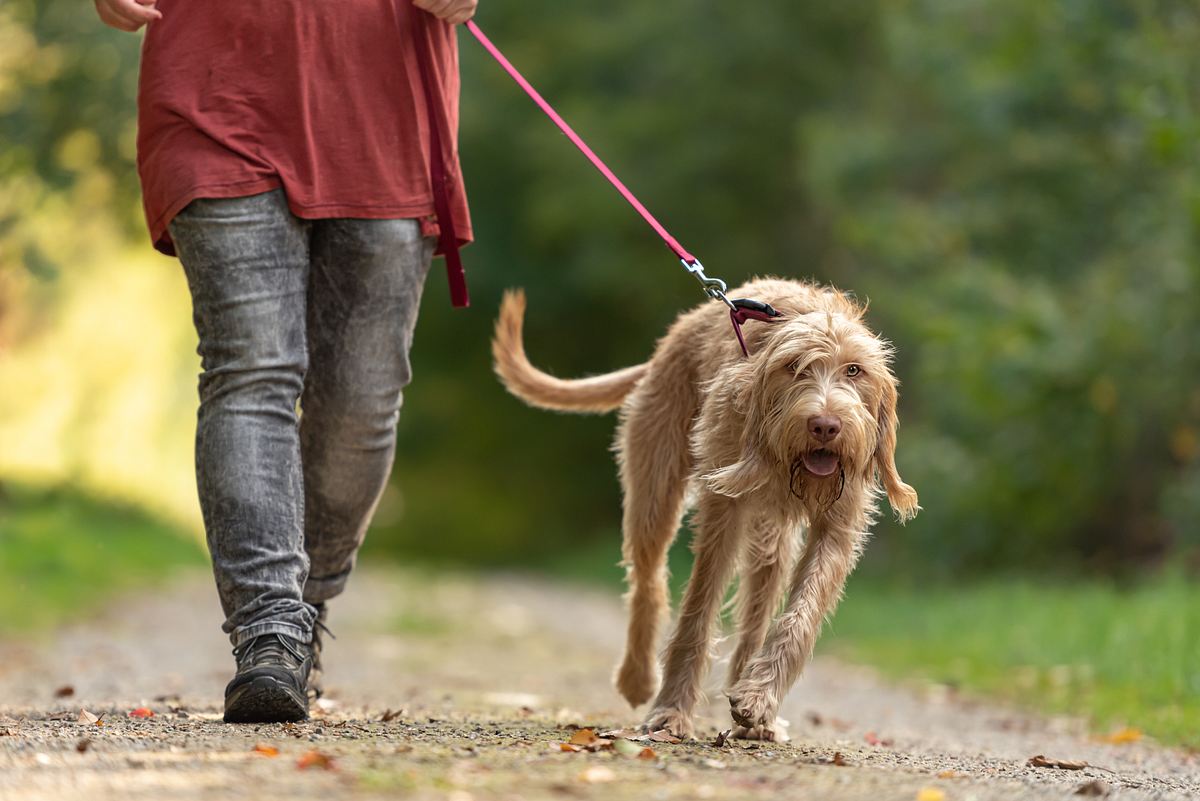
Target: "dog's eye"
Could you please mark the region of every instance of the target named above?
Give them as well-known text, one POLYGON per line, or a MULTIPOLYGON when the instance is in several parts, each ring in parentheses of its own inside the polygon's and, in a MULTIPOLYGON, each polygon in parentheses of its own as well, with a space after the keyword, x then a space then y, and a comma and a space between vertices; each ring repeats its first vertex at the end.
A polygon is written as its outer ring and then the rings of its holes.
POLYGON ((796 359, 791 363, 790 368, 796 378, 806 378, 809 374, 809 370, 802 359, 796 359))
POLYGON ((858 376, 863 372, 861 367, 856 364, 852 364, 845 367, 845 372, 848 377, 854 377, 858 376))

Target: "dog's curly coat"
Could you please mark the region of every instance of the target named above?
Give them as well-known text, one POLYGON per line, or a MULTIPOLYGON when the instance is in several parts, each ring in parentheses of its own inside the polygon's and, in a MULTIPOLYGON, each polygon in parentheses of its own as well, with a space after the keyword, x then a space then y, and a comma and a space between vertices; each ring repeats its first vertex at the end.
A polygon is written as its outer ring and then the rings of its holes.
POLYGON ((774 739, 784 734, 776 724, 777 707, 809 658, 823 620, 833 609, 865 542, 882 492, 903 522, 917 513, 917 493, 901 480, 895 465, 897 381, 890 369, 892 348, 863 325, 864 308, 836 290, 788 280, 762 279, 739 288, 730 294, 767 301, 783 314, 779 322, 746 324, 748 359, 739 350, 724 306, 709 302, 679 316, 647 363, 608 374, 576 380, 557 379, 531 366, 522 343, 523 293, 505 295, 492 346, 497 372, 510 392, 531 405, 560 411, 603 412, 621 407, 616 449, 624 494, 623 555, 628 574, 630 618, 626 651, 616 676, 617 689, 635 707, 659 691, 645 726, 688 738, 722 598, 740 563, 737 614, 739 640, 731 661, 727 687, 736 736, 774 739), (669 608, 665 557, 680 525, 687 498, 694 509, 694 562, 677 625, 664 654, 661 689, 655 656, 660 623, 669 608), (785 609, 772 623, 789 569, 793 575, 785 609))

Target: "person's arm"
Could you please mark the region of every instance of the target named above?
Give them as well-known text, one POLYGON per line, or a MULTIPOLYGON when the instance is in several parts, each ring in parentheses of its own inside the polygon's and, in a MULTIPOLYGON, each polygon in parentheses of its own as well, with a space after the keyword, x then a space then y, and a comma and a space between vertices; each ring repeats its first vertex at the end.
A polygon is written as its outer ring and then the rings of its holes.
POLYGON ((450 24, 461 24, 471 19, 474 15, 478 4, 478 0, 412 0, 415 6, 450 24))
POLYGON ((149 22, 162 18, 162 13, 155 8, 157 0, 94 0, 96 8, 102 22, 111 27, 130 32, 136 31, 149 22))

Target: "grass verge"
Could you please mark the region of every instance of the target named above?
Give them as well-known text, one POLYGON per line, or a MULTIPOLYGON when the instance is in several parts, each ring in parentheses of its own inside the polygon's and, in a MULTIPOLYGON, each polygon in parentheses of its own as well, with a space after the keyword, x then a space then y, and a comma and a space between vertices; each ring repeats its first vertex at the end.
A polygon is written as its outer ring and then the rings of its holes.
POLYGON ((94 498, 66 488, 46 490, 5 483, 0 486, 0 636, 37 631, 80 616, 117 592, 164 582, 177 567, 206 565, 206 558, 200 546, 191 536, 139 510, 94 498))
POLYGON ((851 659, 877 666, 893 677, 930 679, 973 692, 982 693, 1041 711, 1087 716, 1098 733, 1120 726, 1136 727, 1166 744, 1200 746, 1196 723, 1200 718, 1200 587, 1179 576, 1167 576, 1125 588, 1101 581, 1035 581, 1029 578, 993 579, 953 586, 890 586, 866 577, 852 581, 845 600, 825 635, 821 647, 851 659))
MULTIPOLYGON (((1200 586, 1179 575, 1166 575, 1125 587, 1108 582, 1027 577, 991 578, 953 584, 901 585, 861 572, 851 578, 844 600, 819 642, 817 650, 878 667, 889 678, 929 680, 1045 712, 1086 716, 1099 734, 1123 725, 1136 728, 1166 744, 1200 746, 1200 586)), ((562 577, 620 587, 619 544, 615 541, 592 544, 548 562, 546 566, 562 577)), ((690 570, 689 552, 678 544, 671 553, 672 585, 678 593, 690 570)))

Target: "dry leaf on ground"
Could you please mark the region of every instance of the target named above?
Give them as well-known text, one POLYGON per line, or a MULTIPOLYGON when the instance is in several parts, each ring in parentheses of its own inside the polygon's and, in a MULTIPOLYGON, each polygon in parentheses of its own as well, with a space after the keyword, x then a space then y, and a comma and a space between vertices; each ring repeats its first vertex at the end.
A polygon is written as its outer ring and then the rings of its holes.
POLYGON ((677 744, 682 742, 681 738, 676 737, 668 732, 667 730, 663 729, 651 733, 648 739, 655 742, 660 742, 672 744, 677 744))
POLYGON ((1140 741, 1144 736, 1142 731, 1136 728, 1126 727, 1114 731, 1106 735, 1100 737, 1097 739, 1110 744, 1127 744, 1140 741))
POLYGON ((380 716, 380 721, 386 723, 391 721, 405 714, 406 710, 402 709, 396 710, 394 711, 389 708, 380 716))
POLYGON ((868 731, 864 736, 864 741, 870 745, 875 746, 888 747, 892 746, 894 741, 890 738, 881 738, 873 731, 868 731))
POLYGON ((940 789, 932 787, 925 787, 918 790, 916 797, 917 801, 943 801, 946 797, 945 792, 940 789))
POLYGON ((253 753, 266 757, 277 757, 279 754, 279 750, 275 747, 261 743, 257 743, 252 749, 253 753))
POLYGON ((127 715, 132 718, 136 718, 145 719, 153 717, 155 713, 147 707, 139 707, 132 710, 127 715))
POLYGON ((81 708, 78 717, 77 722, 87 725, 99 724, 100 718, 85 709, 81 708))
POLYGON ((71 685, 65 685, 57 688, 54 692, 54 697, 59 698, 63 698, 73 696, 75 693, 75 688, 71 685))
POLYGON ((600 741, 593 729, 587 728, 583 728, 575 731, 572 736, 568 741, 568 744, 586 747, 593 745, 600 741))
POLYGON ((648 735, 642 733, 639 729, 633 728, 623 728, 602 732, 599 736, 605 739, 624 739, 634 741, 648 739, 648 735))
POLYGON ((317 750, 310 750, 299 757, 296 764, 297 769, 304 769, 317 768, 327 770, 334 770, 336 767, 334 759, 329 755, 317 750))
POLYGON ((643 747, 637 754, 636 758, 645 761, 655 761, 659 758, 657 754, 651 747, 643 747))
POLYGON ((1076 761, 1066 760, 1050 759, 1042 755, 1035 755, 1028 760, 1026 764, 1031 767, 1048 768, 1053 768, 1067 770, 1080 770, 1089 766, 1088 762, 1080 760, 1076 761))
POLYGON ((86 752, 90 746, 91 740, 85 737, 86 738, 82 738, 77 742, 75 747, 77 752, 82 753, 86 752))
POLYGON ((732 729, 726 729, 719 732, 713 744, 714 747, 721 748, 725 747, 728 743, 728 741, 732 732, 732 729))

